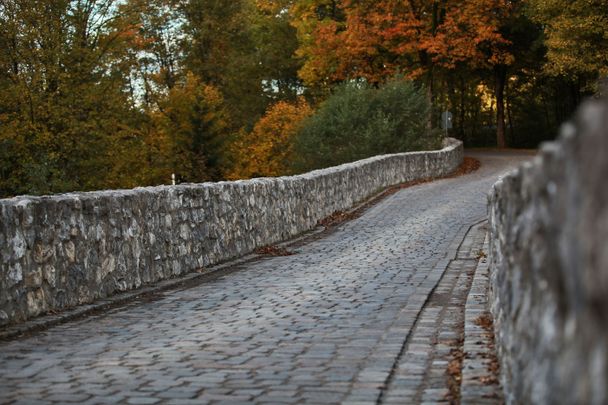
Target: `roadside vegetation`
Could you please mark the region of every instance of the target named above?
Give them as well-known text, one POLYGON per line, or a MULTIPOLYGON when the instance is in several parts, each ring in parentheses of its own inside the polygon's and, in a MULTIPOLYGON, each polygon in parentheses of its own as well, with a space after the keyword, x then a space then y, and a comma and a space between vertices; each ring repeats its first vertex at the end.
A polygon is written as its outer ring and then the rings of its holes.
POLYGON ((293 157, 291 161, 295 172, 299 172, 331 166, 353 161, 376 155, 409 151, 437 149, 442 145, 439 131, 430 128, 428 121, 431 117, 431 106, 426 98, 425 89, 402 79, 392 79, 386 83, 375 87, 365 82, 350 82, 337 86, 329 97, 319 105, 315 113, 304 121, 295 135, 293 157))
POLYGON ((454 120, 449 135, 463 140, 467 146, 531 147, 554 136, 560 123, 569 118, 582 99, 597 92, 598 80, 608 74, 608 11, 603 0, 449 0, 445 1, 349 0, 0 0, 0 196, 169 184, 174 174, 177 182, 195 182, 289 174, 382 153, 437 147, 441 112, 450 111, 454 120))

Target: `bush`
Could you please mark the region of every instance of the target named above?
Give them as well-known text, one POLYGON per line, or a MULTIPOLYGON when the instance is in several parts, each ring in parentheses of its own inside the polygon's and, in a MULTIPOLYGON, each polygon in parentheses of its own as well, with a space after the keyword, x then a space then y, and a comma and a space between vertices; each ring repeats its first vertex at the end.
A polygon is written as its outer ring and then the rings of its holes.
POLYGON ((425 96, 424 88, 418 87, 411 82, 396 78, 377 89, 365 83, 351 83, 339 86, 327 100, 321 104, 316 113, 304 121, 295 138, 295 156, 294 167, 297 172, 332 166, 376 155, 426 149, 436 149, 440 144, 440 138, 437 133, 429 131, 427 124, 431 108, 425 96))

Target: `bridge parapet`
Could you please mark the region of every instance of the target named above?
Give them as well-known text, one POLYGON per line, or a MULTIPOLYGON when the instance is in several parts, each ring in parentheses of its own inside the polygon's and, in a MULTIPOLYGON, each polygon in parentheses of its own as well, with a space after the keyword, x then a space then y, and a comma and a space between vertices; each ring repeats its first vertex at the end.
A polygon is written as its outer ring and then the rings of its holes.
POLYGON ((565 125, 558 141, 544 145, 535 159, 504 178, 495 185, 489 197, 489 216, 491 227, 491 296, 503 382, 508 403, 563 404, 608 404, 608 100, 589 102, 583 106, 573 122, 565 125))
POLYGON ((0 325, 22 321, 46 312, 92 302, 97 299, 183 274, 247 254, 259 247, 285 240, 315 227, 318 221, 336 211, 345 210, 388 186, 417 179, 442 176, 455 170, 463 160, 463 143, 450 138, 441 150, 379 156, 339 166, 288 177, 254 179, 243 181, 165 186, 36 197, 25 196, 0 200, 0 325))

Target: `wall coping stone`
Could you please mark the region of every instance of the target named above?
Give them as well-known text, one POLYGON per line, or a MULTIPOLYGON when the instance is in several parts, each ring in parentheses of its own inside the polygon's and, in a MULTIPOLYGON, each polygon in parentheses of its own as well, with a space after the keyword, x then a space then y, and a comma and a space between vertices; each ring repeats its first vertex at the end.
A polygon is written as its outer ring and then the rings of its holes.
POLYGON ((250 253, 259 247, 284 241, 316 227, 319 220, 335 212, 349 208, 389 186, 418 179, 444 176, 455 170, 463 161, 463 143, 454 139, 446 139, 441 150, 384 155, 293 176, 170 186, 139 187, 132 189, 79 192, 42 196, 20 196, 0 200, 0 326, 23 321, 47 312, 90 303, 98 299, 178 276, 250 253))

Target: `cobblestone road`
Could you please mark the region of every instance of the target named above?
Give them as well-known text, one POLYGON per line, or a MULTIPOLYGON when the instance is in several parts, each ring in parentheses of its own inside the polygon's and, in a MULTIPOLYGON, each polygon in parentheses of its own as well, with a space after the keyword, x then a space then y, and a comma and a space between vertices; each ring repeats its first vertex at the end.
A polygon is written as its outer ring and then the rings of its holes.
POLYGON ((345 224, 324 237, 298 247, 294 256, 267 258, 243 265, 241 270, 200 285, 161 294, 157 300, 133 303, 100 315, 60 325, 24 339, 0 343, 0 403, 126 403, 132 404, 247 403, 327 403, 436 402, 450 399, 450 382, 445 372, 449 361, 450 343, 458 342, 463 314, 458 309, 466 295, 475 261, 472 255, 483 233, 479 226, 462 242, 470 226, 486 218, 486 193, 497 177, 530 156, 510 154, 484 153, 477 156, 482 162, 482 169, 472 174, 404 189, 369 209, 363 216, 345 224))

